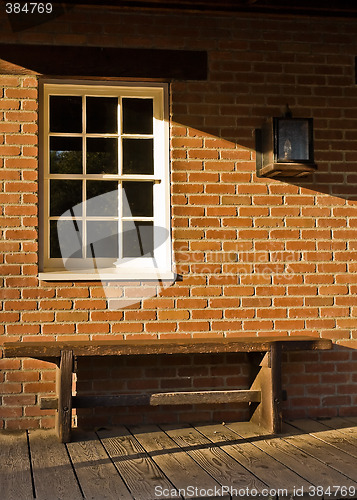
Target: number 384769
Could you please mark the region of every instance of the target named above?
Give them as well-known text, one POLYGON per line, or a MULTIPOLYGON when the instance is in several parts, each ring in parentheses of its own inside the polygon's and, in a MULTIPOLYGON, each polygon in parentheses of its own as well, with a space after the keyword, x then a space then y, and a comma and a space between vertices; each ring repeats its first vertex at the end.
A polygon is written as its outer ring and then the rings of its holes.
POLYGON ((5 9, 7 14, 48 14, 52 13, 53 8, 52 3, 46 3, 28 2, 24 3, 14 2, 16 3, 7 2, 5 5, 5 9))

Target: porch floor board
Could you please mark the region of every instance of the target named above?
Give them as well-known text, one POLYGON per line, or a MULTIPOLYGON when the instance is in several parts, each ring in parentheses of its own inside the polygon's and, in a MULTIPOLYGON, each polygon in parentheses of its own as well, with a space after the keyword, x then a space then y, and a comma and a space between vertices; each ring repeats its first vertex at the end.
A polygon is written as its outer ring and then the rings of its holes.
POLYGON ((0 432, 0 500, 112 500, 197 499, 206 498, 228 500, 236 498, 285 500, 295 498, 315 498, 334 499, 357 498, 357 417, 322 420, 297 420, 284 423, 284 433, 277 437, 262 433, 255 425, 245 422, 196 425, 155 425, 124 427, 87 432, 74 430, 72 443, 60 444, 53 431, 0 432))

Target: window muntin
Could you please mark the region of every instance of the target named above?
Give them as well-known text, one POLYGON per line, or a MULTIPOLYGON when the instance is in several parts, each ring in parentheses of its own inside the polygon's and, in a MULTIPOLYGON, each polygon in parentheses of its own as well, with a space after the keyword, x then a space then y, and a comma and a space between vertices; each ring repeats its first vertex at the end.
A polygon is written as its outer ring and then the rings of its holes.
POLYGON ((142 268, 171 269, 171 252, 169 239, 164 236, 165 228, 168 237, 170 226, 168 152, 168 130, 166 102, 166 88, 162 86, 116 86, 60 84, 47 83, 43 87, 44 110, 43 125, 43 188, 44 192, 43 223, 43 271, 64 268, 63 256, 67 268, 81 269, 92 268, 94 263, 96 268, 115 268, 119 274, 121 268, 137 270, 142 268), (61 254, 62 244, 69 244, 75 238, 76 243, 69 255, 61 254))

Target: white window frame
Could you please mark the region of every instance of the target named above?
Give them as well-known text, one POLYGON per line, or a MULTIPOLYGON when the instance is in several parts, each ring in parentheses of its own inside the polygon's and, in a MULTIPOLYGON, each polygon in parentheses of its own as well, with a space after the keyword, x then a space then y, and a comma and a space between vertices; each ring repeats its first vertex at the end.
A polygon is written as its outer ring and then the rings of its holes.
MULTIPOLYGON (((39 279, 46 280, 117 280, 173 279, 175 275, 172 269, 172 259, 170 197, 168 84, 167 84, 81 81, 63 81, 43 80, 40 86, 41 95, 40 100, 41 109, 40 122, 40 201, 40 266, 39 279), (119 184, 123 180, 140 180, 144 178, 153 182, 153 197, 154 253, 153 257, 141 257, 117 260, 99 259, 93 267, 93 261, 89 266, 88 259, 73 259, 73 263, 69 266, 61 259, 49 258, 49 233, 50 220, 49 211, 49 199, 50 179, 60 178, 60 174, 51 174, 49 168, 49 100, 52 95, 88 96, 152 98, 154 119, 153 129, 154 147, 154 175, 72 174, 66 178, 83 180, 87 179, 96 180, 118 180, 119 184), (161 241, 157 240, 156 228, 161 229, 161 241), (168 236, 162 241, 162 227, 168 236)), ((84 132, 80 134, 62 134, 72 136, 86 136, 84 132)), ((118 154, 120 163, 121 153, 120 140, 119 141, 118 154)), ((120 139, 121 130, 117 133, 120 139)))

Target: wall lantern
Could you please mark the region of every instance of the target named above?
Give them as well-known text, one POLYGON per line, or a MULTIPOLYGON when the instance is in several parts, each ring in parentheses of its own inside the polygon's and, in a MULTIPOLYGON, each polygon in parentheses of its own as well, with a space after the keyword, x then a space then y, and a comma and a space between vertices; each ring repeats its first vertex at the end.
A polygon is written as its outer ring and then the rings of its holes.
POLYGON ((275 178, 284 177, 301 177, 306 176, 315 171, 317 167, 314 162, 313 139, 313 118, 293 118, 288 106, 287 110, 283 117, 277 117, 271 118, 264 123, 261 129, 256 129, 256 159, 257 175, 260 177, 271 177, 275 178))

